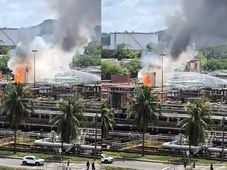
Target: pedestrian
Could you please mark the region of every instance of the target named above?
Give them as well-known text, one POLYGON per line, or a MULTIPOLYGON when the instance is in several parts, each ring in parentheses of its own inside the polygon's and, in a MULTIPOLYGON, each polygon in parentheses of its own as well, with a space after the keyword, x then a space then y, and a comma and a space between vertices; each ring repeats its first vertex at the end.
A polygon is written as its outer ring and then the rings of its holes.
POLYGON ((70 161, 68 159, 67 164, 68 167, 70 165, 70 161))
POLYGON ((95 170, 95 163, 93 161, 92 166, 92 170, 95 170))
POLYGON ((87 170, 89 170, 90 164, 88 160, 86 164, 87 166, 87 170))
POLYGON ((186 161, 184 159, 184 168, 186 168, 186 161))
POLYGON ((210 170, 213 170, 213 163, 211 163, 210 168, 210 170))

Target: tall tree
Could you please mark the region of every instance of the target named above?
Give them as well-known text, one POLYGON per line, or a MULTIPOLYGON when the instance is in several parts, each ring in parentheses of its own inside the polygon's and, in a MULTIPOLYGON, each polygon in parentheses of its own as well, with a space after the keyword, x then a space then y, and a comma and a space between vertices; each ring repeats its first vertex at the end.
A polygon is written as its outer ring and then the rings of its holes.
POLYGON ((151 89, 149 87, 143 86, 137 93, 132 101, 131 108, 130 106, 130 111, 131 111, 138 129, 141 131, 142 131, 143 136, 142 143, 142 154, 144 157, 144 151, 145 137, 144 135, 147 130, 148 127, 153 124, 153 123, 157 118, 160 114, 161 105, 159 103, 157 95, 154 91, 151 91, 151 89))
POLYGON ((30 96, 28 90, 23 86, 25 85, 18 83, 16 83, 12 85, 12 86, 9 90, 4 97, 2 101, 1 112, 4 114, 6 114, 6 118, 7 118, 11 126, 14 130, 14 153, 16 153, 16 144, 17 130, 20 124, 24 123, 26 119, 28 119, 33 111, 33 103, 31 99, 29 98, 30 96))
POLYGON ((185 134, 188 138, 189 144, 189 153, 191 153, 191 145, 196 146, 200 144, 204 144, 207 136, 207 130, 209 130, 212 128, 210 127, 211 121, 211 115, 210 117, 211 112, 210 110, 209 103, 201 100, 199 100, 194 103, 190 103, 190 104, 186 106, 186 111, 189 116, 190 117, 185 118, 179 122, 179 126, 183 129, 185 134))
POLYGON ((102 101, 101 110, 101 123, 102 129, 101 127, 102 133, 102 139, 104 139, 108 136, 108 132, 111 130, 113 130, 114 120, 114 111, 110 108, 109 104, 105 101, 103 103, 102 101))
POLYGON ((57 128, 57 132, 60 133, 61 137, 61 149, 63 153, 63 143, 69 143, 77 137, 79 132, 79 127, 82 126, 84 118, 84 106, 82 100, 79 96, 74 96, 60 103, 59 104, 59 108, 62 112, 63 113, 58 115, 54 117, 53 117, 52 121, 57 128))

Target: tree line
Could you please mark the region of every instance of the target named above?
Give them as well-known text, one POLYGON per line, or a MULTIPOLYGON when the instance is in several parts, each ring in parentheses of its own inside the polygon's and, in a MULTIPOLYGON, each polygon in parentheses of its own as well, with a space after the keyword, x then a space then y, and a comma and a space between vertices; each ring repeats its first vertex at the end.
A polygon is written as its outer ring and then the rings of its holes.
POLYGON ((210 47, 204 48, 200 50, 199 50, 198 54, 198 58, 201 62, 201 65, 204 70, 208 71, 212 71, 222 69, 227 69, 227 46, 219 46, 217 47, 210 47))

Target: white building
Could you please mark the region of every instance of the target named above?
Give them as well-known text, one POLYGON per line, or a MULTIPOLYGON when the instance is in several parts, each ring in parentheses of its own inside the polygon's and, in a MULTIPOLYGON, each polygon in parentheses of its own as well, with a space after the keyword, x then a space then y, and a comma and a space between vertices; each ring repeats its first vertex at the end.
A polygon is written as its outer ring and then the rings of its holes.
POLYGON ((126 44, 128 49, 142 50, 146 48, 147 44, 151 43, 157 44, 159 41, 160 37, 159 33, 161 32, 150 33, 132 32, 116 32, 114 33, 110 33, 110 45, 107 47, 105 48, 112 49, 116 49, 118 44, 122 44, 122 43, 126 44))

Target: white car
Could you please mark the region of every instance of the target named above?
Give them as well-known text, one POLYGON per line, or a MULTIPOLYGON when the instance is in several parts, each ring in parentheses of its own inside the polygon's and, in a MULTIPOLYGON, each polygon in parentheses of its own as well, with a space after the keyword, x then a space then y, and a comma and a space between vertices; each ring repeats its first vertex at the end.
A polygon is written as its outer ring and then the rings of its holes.
POLYGON ((22 161, 22 164, 25 165, 29 164, 30 165, 34 165, 39 166, 45 164, 45 160, 43 159, 38 158, 34 156, 25 156, 22 161))
POLYGON ((112 163, 114 161, 113 157, 110 157, 104 154, 101 154, 101 163, 112 163))

